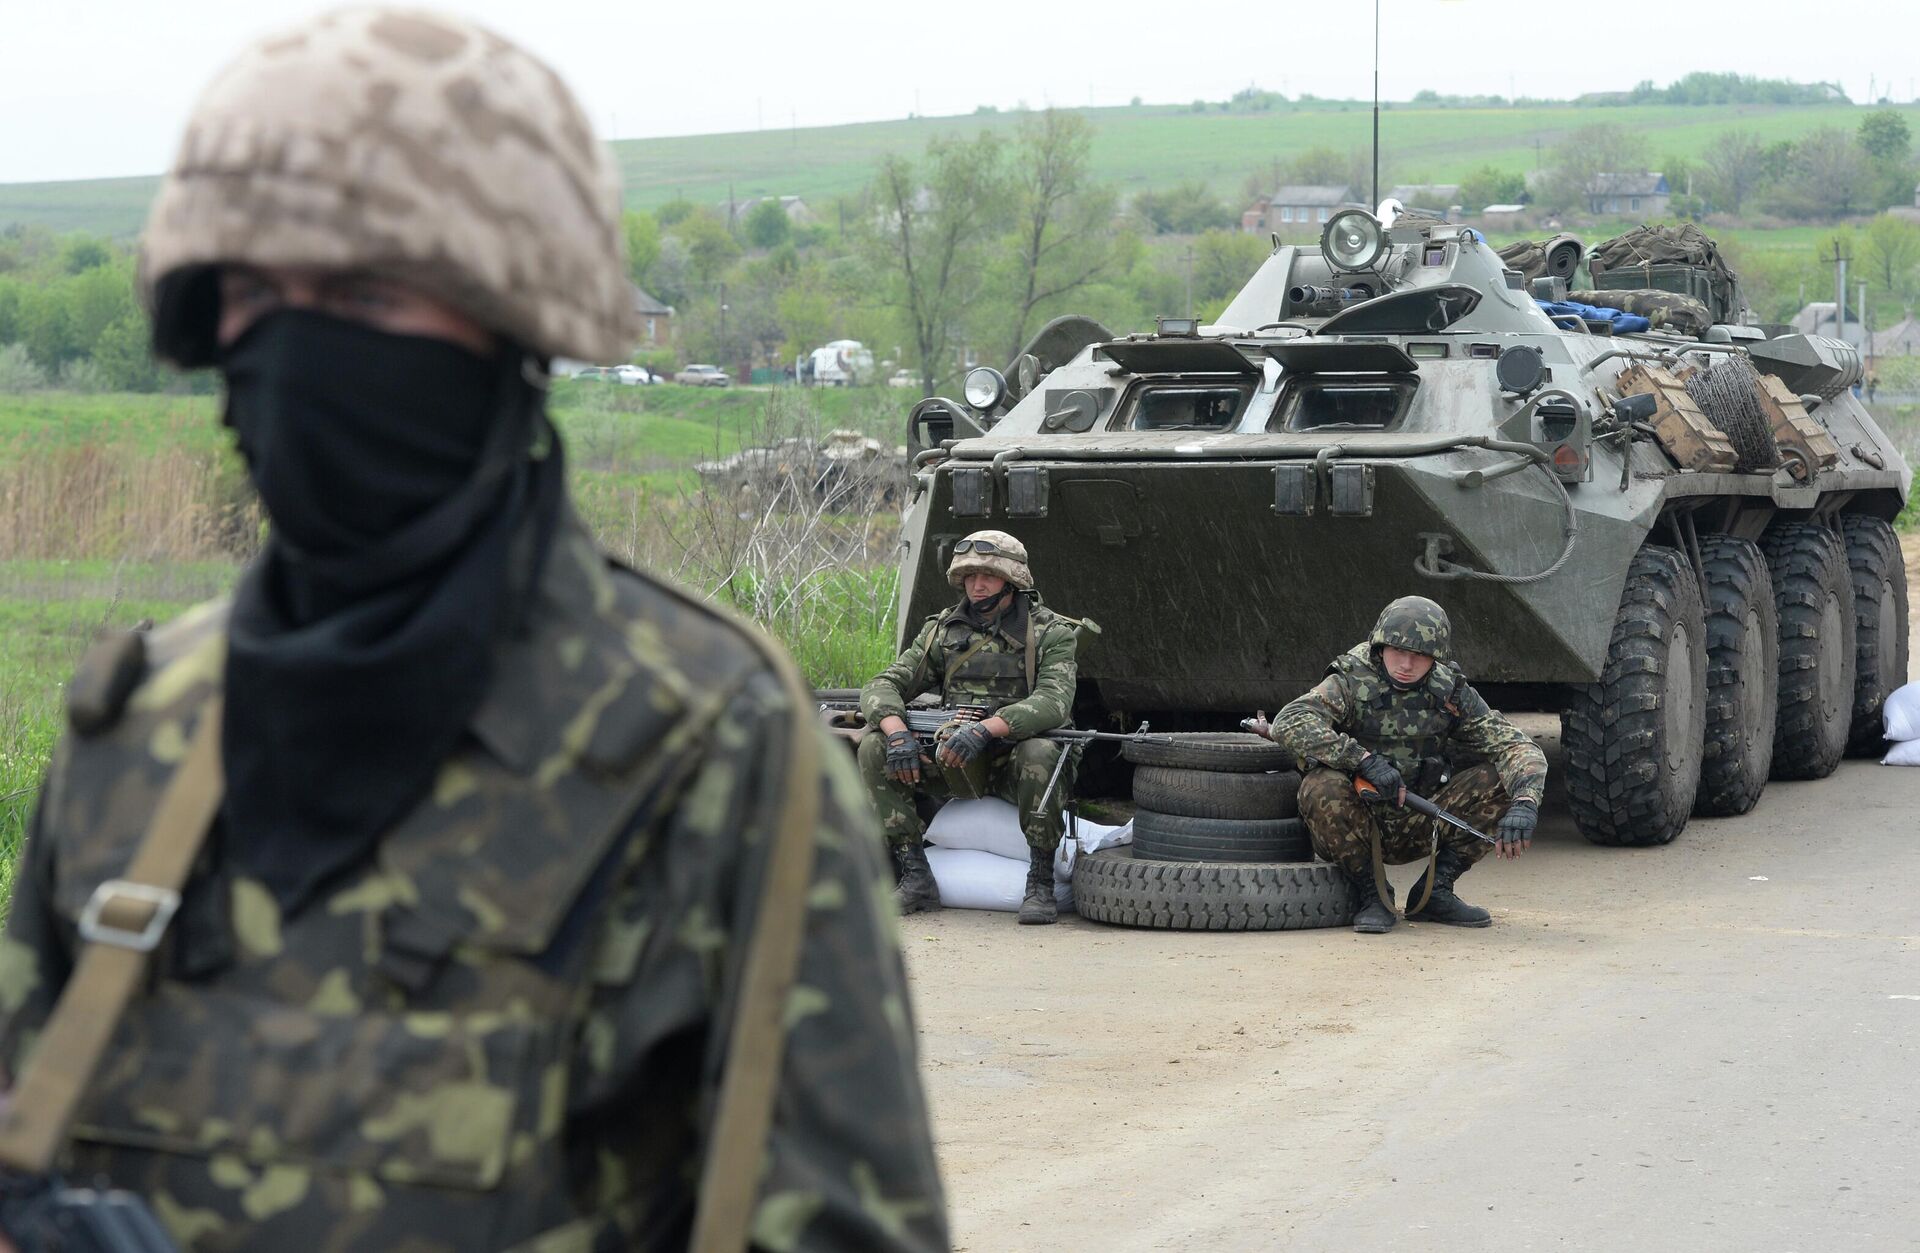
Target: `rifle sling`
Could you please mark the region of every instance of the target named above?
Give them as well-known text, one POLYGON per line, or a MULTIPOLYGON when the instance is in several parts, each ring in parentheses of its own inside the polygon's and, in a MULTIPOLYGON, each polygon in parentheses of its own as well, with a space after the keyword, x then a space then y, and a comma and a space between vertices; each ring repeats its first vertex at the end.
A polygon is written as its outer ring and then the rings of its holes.
POLYGON ((223 702, 217 694, 205 704, 185 757, 168 784, 123 878, 100 884, 82 916, 80 957, 18 1082, 0 1127, 0 1163, 31 1173, 46 1173, 62 1147, 81 1098, 96 1072, 106 1046, 145 974, 151 953, 164 934, 220 804, 224 788, 220 736, 223 702))
POLYGON ((813 696, 784 652, 753 630, 745 632, 778 676, 792 706, 785 774, 787 789, 769 851, 765 881, 756 906, 711 1134, 701 1174, 690 1249, 694 1253, 738 1253, 747 1247, 784 1055, 787 1004, 799 966, 820 807, 820 758, 811 711, 813 696))

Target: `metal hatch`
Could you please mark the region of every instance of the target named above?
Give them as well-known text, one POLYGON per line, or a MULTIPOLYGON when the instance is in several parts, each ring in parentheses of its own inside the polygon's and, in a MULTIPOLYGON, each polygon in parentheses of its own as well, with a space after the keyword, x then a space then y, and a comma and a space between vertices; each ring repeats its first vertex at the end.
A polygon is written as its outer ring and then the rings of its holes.
POLYGON ((1474 288, 1458 284, 1404 289, 1352 305, 1323 323, 1318 333, 1323 336, 1350 334, 1430 334, 1442 331, 1473 310, 1481 300, 1481 293, 1474 288))
POLYGON ((1341 373, 1411 373, 1417 371, 1417 362, 1399 345, 1383 342, 1293 341, 1265 346, 1265 350, 1290 374, 1341 373))
POLYGON ((1181 373, 1255 375, 1259 373, 1258 367, 1233 345, 1219 340, 1163 339, 1110 342, 1100 346, 1096 351, 1104 354, 1129 373, 1138 374, 1181 373))

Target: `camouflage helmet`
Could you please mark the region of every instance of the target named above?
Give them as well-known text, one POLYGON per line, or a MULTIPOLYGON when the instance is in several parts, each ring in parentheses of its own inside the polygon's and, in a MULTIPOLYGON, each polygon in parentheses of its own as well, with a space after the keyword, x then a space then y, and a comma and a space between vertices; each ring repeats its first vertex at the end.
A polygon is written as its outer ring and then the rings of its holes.
POLYGON ((1375 651, 1389 646, 1430 656, 1437 662, 1447 661, 1451 643, 1451 628, 1447 613, 1439 604, 1425 597, 1407 596, 1392 601, 1382 610, 1370 637, 1370 645, 1375 651))
POLYGON ((623 361, 637 336, 634 294, 627 278, 617 173, 575 98, 553 71, 521 48, 462 18, 417 10, 358 8, 334 11, 252 45, 217 74, 200 98, 149 216, 140 258, 140 295, 154 317, 155 351, 185 367, 212 363, 218 311, 214 267, 227 263, 367 270, 420 289, 536 355, 623 361))
POLYGON ((970 534, 956 543, 947 573, 949 584, 956 588, 962 587, 965 574, 976 571, 999 575, 1019 590, 1031 590, 1034 585, 1032 574, 1027 564, 1028 554, 1023 544, 1010 534, 995 530, 982 530, 970 534), (992 551, 977 551, 970 547, 976 541, 990 546, 992 551))

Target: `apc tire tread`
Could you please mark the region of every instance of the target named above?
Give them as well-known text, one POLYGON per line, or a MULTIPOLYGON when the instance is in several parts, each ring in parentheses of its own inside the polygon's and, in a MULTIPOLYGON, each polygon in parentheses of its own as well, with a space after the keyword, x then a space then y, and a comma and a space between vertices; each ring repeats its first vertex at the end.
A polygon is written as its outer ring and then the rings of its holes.
POLYGON ((1770 774, 1777 709, 1777 610, 1765 556, 1754 542, 1720 534, 1699 539, 1706 575, 1707 709, 1700 785, 1693 812, 1702 816, 1730 816, 1746 813, 1757 803, 1770 774))
POLYGON ((1098 851, 1077 860, 1073 885, 1076 912, 1091 921, 1155 929, 1222 931, 1297 930, 1349 926, 1354 912, 1353 890, 1338 867, 1319 862, 1273 863, 1262 864, 1170 862, 1139 858, 1125 847, 1098 851))
POLYGON ((1142 858, 1175 861, 1221 861, 1276 862, 1311 860, 1313 853, 1304 822, 1297 818, 1247 820, 1200 818, 1138 809, 1133 822, 1134 847, 1142 858))
POLYGON ((1786 780, 1811 780, 1829 777, 1841 761, 1851 731, 1856 662, 1856 639, 1853 588, 1845 545, 1833 530, 1811 522, 1786 522, 1771 527, 1762 542, 1773 580, 1780 634, 1778 704, 1772 778, 1786 780), (1839 605, 1830 633, 1821 631, 1830 599, 1839 605))
POLYGON ((1669 843, 1684 829, 1698 792, 1706 697, 1704 611, 1691 566, 1672 548, 1646 544, 1632 558, 1610 639, 1607 661, 1599 682, 1578 686, 1562 719, 1569 804, 1577 827, 1591 843, 1639 847, 1669 843), (1677 766, 1666 743, 1675 733, 1666 707, 1675 687, 1690 694, 1688 711, 1680 727, 1677 766), (1686 632, 1686 684, 1669 672, 1675 630, 1686 632))
POLYGON ((1294 772, 1238 773, 1142 765, 1134 771, 1132 794, 1135 805, 1164 814, 1223 819, 1268 819, 1296 817, 1300 775, 1294 772))
POLYGON ((1856 678, 1852 717, 1846 752, 1851 757, 1880 756, 1885 750, 1883 707, 1888 696, 1906 681, 1909 659, 1909 593, 1902 551, 1892 527, 1881 519, 1852 515, 1843 518, 1843 535, 1852 583, 1856 636, 1856 678))
POLYGON ((1132 741, 1122 744, 1122 757, 1137 766, 1152 766, 1236 773, 1255 773, 1290 770, 1294 764, 1289 752, 1264 737, 1246 732, 1169 733, 1165 740, 1132 741))

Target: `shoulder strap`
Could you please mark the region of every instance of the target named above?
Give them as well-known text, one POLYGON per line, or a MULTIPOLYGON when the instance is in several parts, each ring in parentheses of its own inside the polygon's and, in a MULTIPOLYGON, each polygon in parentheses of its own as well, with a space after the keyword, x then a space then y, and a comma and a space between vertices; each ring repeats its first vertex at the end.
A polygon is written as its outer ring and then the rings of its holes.
POLYGON ((45 1173, 61 1148, 80 1099, 97 1070, 106 1045, 142 979, 149 959, 179 906, 181 892, 218 809, 224 789, 221 755, 222 700, 215 694, 204 707, 186 757, 169 782, 124 878, 100 883, 82 913, 78 928, 85 947, 20 1078, 0 1130, 0 1163, 33 1173, 45 1173))
POLYGON ((820 804, 820 765, 811 694, 786 654, 755 630, 746 627, 744 633, 777 674, 792 708, 786 776, 788 787, 770 849, 767 870, 744 963, 740 997, 730 1034, 713 1127, 701 1175, 690 1249, 694 1253, 739 1253, 747 1246, 784 1054, 786 1009, 800 960, 820 804))

